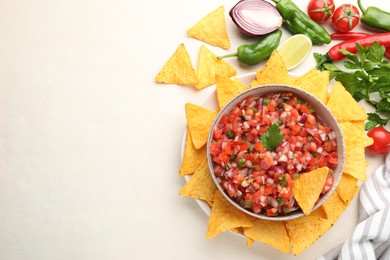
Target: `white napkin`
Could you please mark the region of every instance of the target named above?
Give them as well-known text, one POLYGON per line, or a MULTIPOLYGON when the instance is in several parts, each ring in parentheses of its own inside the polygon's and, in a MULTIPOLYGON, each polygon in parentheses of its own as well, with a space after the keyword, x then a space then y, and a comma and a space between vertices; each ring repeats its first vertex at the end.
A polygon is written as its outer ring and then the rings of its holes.
POLYGON ((361 187, 359 199, 359 223, 354 230, 345 243, 338 246, 331 250, 326 254, 317 260, 354 259, 373 259, 386 260, 390 259, 390 152, 386 157, 385 164, 378 168, 375 172, 361 187))

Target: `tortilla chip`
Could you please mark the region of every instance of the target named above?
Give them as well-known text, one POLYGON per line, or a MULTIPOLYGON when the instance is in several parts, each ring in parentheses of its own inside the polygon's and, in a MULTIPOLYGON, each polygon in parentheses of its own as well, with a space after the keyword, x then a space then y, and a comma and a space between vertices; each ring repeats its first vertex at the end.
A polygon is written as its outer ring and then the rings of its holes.
POLYGON ((308 215, 313 216, 314 216, 326 219, 327 217, 326 213, 322 206, 320 207, 319 207, 314 211, 313 211, 308 215))
POLYGON ((201 46, 199 55, 197 73, 198 73, 199 83, 195 87, 198 89, 202 89, 211 85, 215 84, 216 80, 216 75, 219 75, 227 77, 231 77, 236 75, 236 70, 228 63, 221 59, 218 59, 216 55, 214 54, 204 46, 201 46))
POLYGON ((206 157, 206 147, 204 146, 199 149, 195 149, 194 145, 193 145, 191 137, 189 131, 187 131, 186 138, 185 149, 183 158, 179 173, 181 176, 191 174, 193 174, 201 164, 204 160, 206 157))
POLYGON ((365 151, 363 146, 358 146, 346 143, 346 158, 344 166, 344 173, 347 173, 356 178, 359 180, 364 182, 367 178, 366 173, 366 169, 367 165, 365 159, 365 151))
POLYGON ((206 235, 207 239, 215 237, 224 232, 234 228, 241 227, 248 227, 252 226, 252 222, 250 218, 243 212, 238 209, 225 199, 225 197, 217 190, 215 194, 213 206, 211 210, 208 226, 208 230, 206 235))
POLYGON ((366 147, 372 144, 373 144, 373 139, 367 136, 364 129, 360 128, 353 123, 351 122, 340 122, 340 126, 344 137, 345 143, 355 147, 361 146, 366 147))
POLYGON ((309 215, 306 216, 286 221, 286 226, 294 254, 296 256, 302 253, 302 252, 316 241, 327 231, 332 227, 332 221, 316 216, 309 215))
POLYGON ((218 75, 216 75, 216 88, 217 98, 220 110, 221 109, 234 97, 248 88, 237 79, 233 80, 224 76, 218 75))
POLYGON ((319 70, 315 67, 313 67, 313 68, 303 75, 297 78, 295 78, 292 84, 293 86, 297 86, 302 84, 306 84, 306 82, 310 81, 316 76, 319 74, 319 70))
POLYGON ((188 127, 193 144, 196 149, 200 149, 202 146, 206 144, 211 125, 216 116, 216 113, 212 111, 197 105, 189 103, 186 103, 185 106, 186 115, 188 127))
POLYGON ((355 195, 359 189, 359 187, 357 184, 358 180, 354 177, 348 174, 344 173, 343 174, 337 187, 336 190, 340 197, 344 202, 344 203, 348 205, 353 199, 355 195))
POLYGON ((274 50, 265 65, 261 70, 257 70, 255 79, 250 85, 250 87, 254 87, 267 84, 292 84, 295 80, 289 76, 285 63, 283 59, 277 50, 274 50))
POLYGON ((180 44, 175 52, 164 65, 161 70, 155 78, 155 81, 159 83, 172 84, 185 85, 190 86, 194 86, 199 83, 199 81, 191 62, 190 57, 184 45, 185 44, 180 44))
POLYGON ((345 210, 346 209, 346 205, 341 198, 337 192, 334 192, 326 201, 321 207, 324 209, 327 216, 327 219, 331 221, 332 223, 336 222, 341 215, 345 210))
POLYGON ((295 86, 306 91, 310 93, 319 99, 321 102, 326 103, 328 95, 329 75, 329 71, 322 71, 317 75, 311 78, 304 81, 302 80, 295 86))
POLYGON ((327 104, 328 107, 339 122, 348 121, 358 120, 358 121, 362 120, 366 120, 367 116, 365 109, 360 106, 354 99, 352 96, 344 87, 340 82, 336 82, 330 94, 327 104))
POLYGON ((217 188, 211 176, 207 162, 205 159, 200 166, 183 187, 180 191, 179 194, 183 196, 186 196, 207 201, 212 201, 214 198, 215 192, 217 188))
POLYGON ((273 247, 287 254, 290 253, 290 243, 286 228, 284 222, 280 221, 270 221, 259 219, 253 222, 253 227, 244 228, 244 234, 248 237, 256 241, 259 241, 263 243, 273 247))
POLYGON ((345 143, 346 153, 346 158, 344 168, 344 172, 362 181, 366 181, 366 169, 367 165, 365 159, 365 151, 364 147, 372 144, 373 140, 366 135, 364 128, 361 127, 361 121, 355 121, 355 123, 351 122, 340 122, 340 127, 343 133, 345 143))
POLYGON ((294 186, 292 190, 294 194, 294 197, 305 215, 309 215, 317 201, 324 186, 327 176, 329 172, 329 168, 323 167, 312 171, 305 173, 300 174, 298 178, 294 182, 294 186))
POLYGON ((252 247, 254 242, 254 240, 250 238, 247 237, 246 239, 247 241, 247 245, 248 247, 252 247))
POLYGON ((365 122, 367 121, 363 120, 359 120, 361 121, 349 121, 361 130, 365 131, 365 122))
POLYGON ((192 37, 210 44, 216 46, 226 49, 230 49, 230 42, 227 34, 224 10, 223 6, 217 7, 217 9, 210 13, 202 19, 191 28, 187 32, 188 35, 192 37))

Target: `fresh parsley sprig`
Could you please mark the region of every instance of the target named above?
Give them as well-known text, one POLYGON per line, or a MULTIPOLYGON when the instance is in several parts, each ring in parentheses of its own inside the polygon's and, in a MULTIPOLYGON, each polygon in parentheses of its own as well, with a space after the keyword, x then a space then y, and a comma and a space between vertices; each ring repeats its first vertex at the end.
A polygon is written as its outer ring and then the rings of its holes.
MULTIPOLYGON (((346 56, 346 60, 342 63, 348 71, 344 71, 332 63, 324 63, 319 66, 320 70, 330 70, 330 77, 342 83, 345 88, 349 91, 356 101, 364 100, 374 107, 376 113, 368 113, 368 119, 364 129, 369 130, 379 125, 384 126, 389 122, 390 118, 390 66, 389 61, 384 58, 386 48, 375 41, 372 46, 363 47, 360 43, 356 43, 357 53, 355 54, 343 49, 339 51, 346 56)), ((322 58, 322 54, 315 54, 315 58, 318 64, 322 58)))

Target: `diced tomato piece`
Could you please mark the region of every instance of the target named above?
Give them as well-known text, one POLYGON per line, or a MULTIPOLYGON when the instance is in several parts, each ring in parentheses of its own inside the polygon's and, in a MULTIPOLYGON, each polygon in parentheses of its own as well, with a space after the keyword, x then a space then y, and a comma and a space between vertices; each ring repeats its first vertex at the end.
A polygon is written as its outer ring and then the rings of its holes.
POLYGON ((218 128, 215 128, 213 134, 214 139, 219 140, 223 138, 223 134, 222 129, 218 128))
POLYGON ((291 112, 293 109, 293 107, 287 104, 284 104, 283 109, 286 111, 291 112))
POLYGON ((305 125, 307 128, 311 128, 315 126, 316 122, 316 120, 315 116, 311 114, 307 114, 307 119, 305 123, 305 125))
POLYGON ((250 145, 250 143, 248 142, 244 142, 240 141, 236 143, 239 145, 240 149, 240 151, 244 151, 248 149, 250 145))
POLYGON ((254 144, 254 147, 253 147, 256 152, 262 153, 266 152, 266 148, 265 147, 262 143, 258 142, 254 144))
POLYGON ((265 186, 264 193, 264 195, 269 195, 273 194, 274 188, 275 187, 269 186, 265 186))
POLYGON ((336 166, 338 162, 338 156, 336 152, 334 152, 330 154, 327 157, 328 164, 331 166, 329 167, 332 168, 336 166))
POLYGON ((253 116, 254 112, 253 109, 249 108, 247 110, 246 108, 245 114, 251 116, 253 116))
POLYGON ((270 208, 272 209, 267 209, 266 212, 267 216, 276 216, 277 214, 277 208, 270 208))
POLYGON ((244 177, 242 175, 238 174, 237 173, 234 177, 235 181, 236 179, 238 183, 241 184, 241 183, 244 179, 244 177))
POLYGON ((221 152, 215 159, 214 157, 214 161, 220 164, 224 163, 228 163, 230 159, 230 155, 227 154, 223 152, 221 152))
POLYGON ((210 148, 210 153, 213 155, 218 155, 221 151, 221 143, 219 142, 214 142, 216 143, 211 143, 210 148))
POLYGON ((307 137, 308 135, 307 131, 303 128, 298 134, 299 137, 307 137))
POLYGON ((229 121, 229 117, 227 115, 223 115, 221 118, 220 123, 224 125, 227 125, 229 121))
POLYGON ((309 113, 310 111, 307 105, 301 104, 299 110, 300 112, 305 113, 309 113))
POLYGON ((291 112, 291 116, 290 116, 292 120, 296 120, 298 118, 299 114, 298 110, 296 109, 292 109, 291 112))
POLYGON ((261 205, 257 204, 254 204, 252 207, 253 212, 257 214, 258 213, 260 213, 262 209, 261 205))
POLYGON ((260 168, 263 169, 268 169, 273 166, 274 158, 271 156, 266 156, 261 160, 260 164, 260 168))
POLYGON ((260 160, 258 156, 254 153, 249 153, 246 157, 246 159, 251 161, 252 163, 252 165, 258 165, 260 162, 260 160))
POLYGON ((290 191, 287 187, 283 187, 281 191, 280 192, 280 196, 284 199, 288 200, 292 198, 293 195, 291 189, 290 191))
POLYGON ((290 136, 291 132, 292 131, 288 128, 283 128, 281 131, 284 137, 286 138, 290 136))
POLYGON ((296 124, 292 124, 292 125, 288 127, 291 129, 291 134, 295 135, 299 133, 301 130, 302 129, 301 126, 300 126, 296 124))
POLYGON ((294 182, 290 174, 285 174, 287 183, 288 183, 288 187, 293 188, 294 186, 294 182))
POLYGON ((267 106, 268 110, 272 112, 274 112, 276 110, 277 106, 277 104, 275 100, 273 99, 272 98, 267 106))
POLYGON ((325 151, 327 152, 331 152, 335 150, 335 146, 333 145, 332 141, 325 141, 323 146, 325 151))
POLYGON ((316 162, 319 168, 326 166, 327 166, 327 161, 326 157, 321 155, 322 156, 317 156, 317 162, 316 162))
POLYGON ((317 150, 317 144, 314 142, 310 142, 308 145, 308 150, 312 152, 316 152, 317 150))
POLYGON ((222 146, 222 151, 227 154, 230 155, 232 155, 233 154, 233 150, 231 144, 227 142, 225 142, 222 146))

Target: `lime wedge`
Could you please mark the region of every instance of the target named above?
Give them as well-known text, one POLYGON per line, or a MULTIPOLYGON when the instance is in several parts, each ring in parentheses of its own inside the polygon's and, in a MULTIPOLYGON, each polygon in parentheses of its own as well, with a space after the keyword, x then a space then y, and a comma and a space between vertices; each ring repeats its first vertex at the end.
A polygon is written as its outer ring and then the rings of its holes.
POLYGON ((296 34, 283 42, 277 49, 280 54, 284 60, 286 64, 287 69, 289 70, 294 68, 303 62, 307 58, 310 53, 312 47, 312 43, 310 39, 306 36, 302 34, 296 34))

